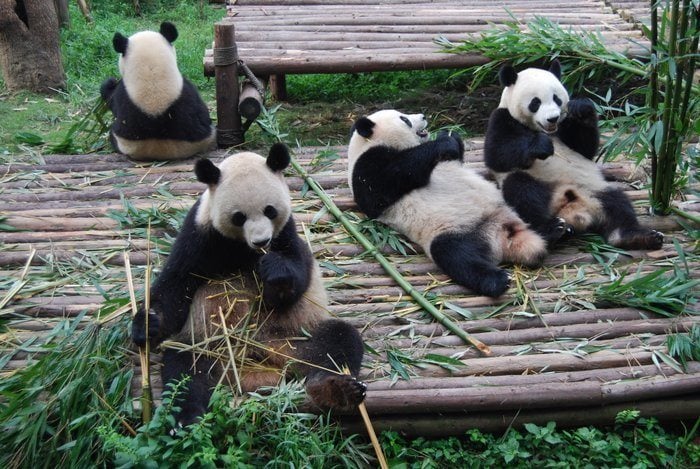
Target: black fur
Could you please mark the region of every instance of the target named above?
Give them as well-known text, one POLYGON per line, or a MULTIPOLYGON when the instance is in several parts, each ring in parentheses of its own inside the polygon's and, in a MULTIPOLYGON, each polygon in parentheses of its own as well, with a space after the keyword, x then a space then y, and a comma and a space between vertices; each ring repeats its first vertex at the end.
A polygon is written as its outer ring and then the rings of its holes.
POLYGON ((615 230, 619 230, 623 241, 617 245, 624 249, 660 249, 663 243, 663 235, 656 231, 640 226, 632 206, 623 191, 617 188, 611 187, 597 195, 607 216, 603 222, 593 227, 592 231, 599 233, 607 239, 615 230))
POLYGON ((499 74, 499 80, 502 86, 506 87, 514 84, 517 80, 517 73, 513 67, 509 65, 505 65, 500 69, 499 74))
POLYGON ((287 146, 281 143, 275 143, 271 147, 266 160, 266 164, 272 171, 277 172, 281 171, 286 168, 289 164, 291 160, 287 146))
POLYGON ((113 47, 115 51, 123 55, 126 54, 127 49, 128 45, 128 38, 117 32, 114 34, 112 42, 113 42, 113 47))
POLYGON ((447 233, 439 235, 433 240, 430 249, 431 255, 436 264, 457 283, 467 287, 481 294, 493 297, 497 297, 503 294, 509 288, 510 278, 508 272, 500 268, 494 263, 489 245, 480 235, 480 228, 479 227, 468 233, 447 233))
POLYGON ((569 100, 567 111, 567 116, 559 125, 557 134, 563 143, 573 150, 579 153, 588 159, 592 159, 596 154, 598 150, 600 139, 598 125, 598 116, 593 103, 590 99, 586 98, 569 100))
POLYGON ((552 141, 545 133, 532 130, 512 117, 507 108, 498 108, 491 113, 484 142, 484 158, 486 166, 493 171, 500 172, 506 172, 518 169, 526 169, 531 167, 535 159, 546 159, 554 153, 554 147, 552 141))
POLYGON ((173 43, 178 37, 178 32, 174 24, 167 22, 162 22, 160 26, 160 33, 165 37, 168 42, 173 43))
POLYGON ((197 161, 195 165, 194 171, 196 176, 199 181, 208 185, 214 185, 218 184, 220 180, 221 172, 217 166, 208 159, 204 158, 197 161))
POLYGON ((361 156, 356 163, 352 174, 354 198, 360 209, 372 218, 377 218, 388 208, 404 196, 414 190, 428 185, 433 168, 441 161, 462 159, 464 149, 463 142, 459 137, 446 134, 439 135, 434 141, 429 141, 412 148, 400 151, 386 146, 372 147, 361 156))
POLYGON ((161 115, 151 116, 144 113, 131 100, 122 81, 118 81, 111 77, 104 81, 101 87, 102 98, 106 101, 115 118, 111 128, 111 133, 123 138, 133 140, 158 139, 169 139, 194 142, 207 138, 212 132, 210 115, 207 108, 193 84, 184 78, 182 93, 161 115))

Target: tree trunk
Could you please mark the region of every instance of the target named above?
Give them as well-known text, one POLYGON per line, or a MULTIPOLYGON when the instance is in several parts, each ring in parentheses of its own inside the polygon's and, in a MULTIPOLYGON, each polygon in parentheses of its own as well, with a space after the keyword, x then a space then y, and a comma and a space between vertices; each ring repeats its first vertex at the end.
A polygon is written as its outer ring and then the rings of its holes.
POLYGON ((38 0, 0 0, 0 66, 6 86, 9 91, 27 90, 42 93, 50 93, 65 87, 65 76, 60 54, 59 35, 59 23, 54 3, 38 0))

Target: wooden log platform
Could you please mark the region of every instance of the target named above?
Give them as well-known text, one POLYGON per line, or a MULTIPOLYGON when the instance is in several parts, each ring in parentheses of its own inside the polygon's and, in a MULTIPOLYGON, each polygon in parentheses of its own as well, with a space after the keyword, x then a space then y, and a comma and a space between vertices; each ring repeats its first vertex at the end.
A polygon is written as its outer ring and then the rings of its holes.
MULTIPOLYGON (((595 290, 623 273, 631 278, 675 266, 687 270, 694 279, 700 276, 695 242, 673 217, 649 217, 643 171, 625 162, 605 164, 606 173, 625 189, 643 223, 666 232, 663 249, 651 252, 623 252, 573 239, 551 252, 542 268, 513 268, 513 287, 499 299, 483 297, 451 282, 419 249, 407 244, 405 255, 388 245, 380 248, 408 281, 463 329, 490 347, 491 355, 485 356, 432 320, 345 231, 298 175, 288 172, 296 220, 320 264, 330 299, 330 313, 353 324, 362 334, 367 348, 361 376, 368 383, 367 406, 376 430, 395 429, 409 434, 432 436, 460 433, 469 428, 499 430, 528 422, 543 423, 553 419, 561 426, 611 423, 617 411, 633 408, 664 420, 696 418, 700 413, 700 363, 690 362, 684 371, 668 357, 667 338, 700 323, 697 303, 689 305, 686 314, 668 318, 637 307, 601 301, 594 296, 595 290)), ((177 226, 204 187, 192 174, 193 161, 148 164, 131 162, 121 155, 46 155, 31 161, 16 161, 2 168, 0 269, 2 273, 0 363, 3 374, 27 366, 67 319, 79 317, 82 325, 94 321, 106 305, 117 306, 107 327, 123 327, 130 312, 124 253, 129 257, 137 293, 143 291, 147 261, 158 271, 177 226), (146 234, 150 217, 151 235, 146 234)), ((295 157, 343 211, 361 220, 347 186, 346 148, 293 148, 295 157)), ((483 172, 481 139, 467 141, 467 164, 483 172)), ((700 201, 691 194, 676 204, 685 211, 700 213, 700 201)), ((132 348, 135 400, 140 394, 140 370, 137 351, 132 348)), ((158 398, 161 387, 157 351, 152 354, 155 393, 158 398)), ((340 416, 348 430, 363 431, 358 416, 340 416)), ((211 156, 216 162, 224 152, 213 152, 211 156)))
MULTIPOLYGON (((227 17, 216 24, 217 37, 222 37, 219 31, 225 29, 236 46, 233 50, 228 42, 214 47, 228 55, 233 51, 255 76, 267 82, 274 99, 286 100, 285 74, 349 73, 387 71, 441 69, 457 69, 485 63, 489 60, 482 55, 444 53, 434 40, 440 37, 458 43, 506 23, 518 22, 524 30, 528 21, 538 16, 545 17, 572 31, 598 32, 609 47, 632 55, 645 53, 643 36, 635 24, 637 18, 624 13, 628 10, 609 6, 621 2, 598 0, 573 0, 565 2, 548 2, 540 0, 507 0, 496 2, 488 0, 359 0, 351 2, 335 0, 236 0, 227 6, 227 17)), ((204 55, 204 73, 208 76, 216 76, 214 49, 206 49, 204 55)), ((238 114, 236 106, 222 102, 217 104, 220 119, 231 113, 238 114)), ((226 86, 239 86, 234 82, 226 86)))

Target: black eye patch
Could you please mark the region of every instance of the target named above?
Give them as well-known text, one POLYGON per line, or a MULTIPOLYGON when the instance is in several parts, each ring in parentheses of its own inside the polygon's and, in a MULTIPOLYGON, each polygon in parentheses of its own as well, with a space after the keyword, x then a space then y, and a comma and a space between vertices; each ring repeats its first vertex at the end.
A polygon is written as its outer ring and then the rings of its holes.
POLYGON ((401 120, 404 121, 409 128, 412 128, 412 124, 409 119, 405 116, 400 116, 401 120))
POLYGON ((562 103, 562 101, 555 93, 553 96, 553 100, 557 105, 561 107, 562 103))
POLYGON ((242 227, 245 223, 247 219, 246 215, 241 212, 238 212, 234 213, 231 219, 233 225, 240 227, 242 227))
POLYGON ((541 100, 539 98, 535 97, 530 102, 528 106, 528 110, 532 113, 536 113, 538 110, 541 104, 541 100))
POLYGON ((273 206, 269 205, 267 206, 266 206, 263 213, 267 218, 271 219, 271 220, 276 218, 278 214, 278 212, 273 206))

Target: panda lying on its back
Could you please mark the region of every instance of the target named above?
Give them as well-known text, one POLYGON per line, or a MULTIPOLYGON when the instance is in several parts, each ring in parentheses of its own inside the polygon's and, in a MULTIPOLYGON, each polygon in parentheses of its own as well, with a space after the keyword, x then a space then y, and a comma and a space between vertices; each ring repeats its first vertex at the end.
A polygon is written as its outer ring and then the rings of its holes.
POLYGON ((177 66, 175 48, 171 45, 179 35, 173 23, 163 22, 160 27, 160 32, 144 31, 135 34, 128 38, 117 32, 112 39, 114 48, 120 54, 119 69, 123 79, 108 78, 101 86, 101 94, 115 117, 111 127, 110 140, 115 150, 137 160, 165 160, 185 158, 212 148, 215 143, 215 130, 212 125, 208 110, 193 84, 181 75, 177 66))
POLYGON ((349 183, 355 200, 362 212, 391 226, 421 246, 440 268, 456 282, 481 294, 495 297, 504 293, 509 285, 509 274, 497 266, 499 262, 506 261, 531 265, 539 264, 546 253, 547 241, 556 241, 564 232, 563 220, 554 225, 544 238, 531 230, 504 201, 498 189, 463 164, 463 143, 459 138, 442 133, 435 141, 427 141, 426 122, 422 114, 406 115, 394 110, 383 110, 357 120, 354 125, 348 151, 349 165, 349 183))
POLYGON ((659 249, 663 244, 663 234, 640 226, 630 202, 621 190, 605 180, 599 168, 592 160, 598 148, 599 140, 596 110, 589 99, 576 99, 569 101, 569 95, 559 80, 561 73, 559 63, 554 61, 549 71, 531 68, 516 73, 512 66, 504 66, 500 72, 501 83, 505 86, 499 106, 491 115, 485 139, 484 154, 486 165, 492 170, 502 189, 505 200, 538 232, 546 233, 553 219, 563 218, 571 230, 577 232, 593 231, 602 235, 613 245, 629 249, 659 249))
MULTIPOLYGON (((132 325, 132 338, 136 344, 143 345, 148 337, 154 346, 167 338, 189 343, 200 343, 206 338, 223 334, 221 314, 225 315, 227 330, 251 335, 247 339, 266 346, 262 348, 246 342, 246 360, 238 371, 244 392, 277 384, 287 360, 279 353, 301 360, 292 367, 305 376, 307 392, 318 406, 329 408, 348 408, 358 404, 364 399, 365 385, 355 379, 360 369, 363 352, 362 340, 356 329, 344 322, 330 318, 326 310, 327 302, 318 267, 307 245, 297 234, 288 189, 282 174, 290 160, 287 148, 279 143, 271 148, 267 159, 253 153, 241 153, 230 156, 217 167, 207 159, 199 160, 194 168, 198 179, 209 186, 189 212, 165 265, 152 287, 147 330, 144 310, 137 312, 132 325), (353 376, 330 372, 346 365, 353 376)), ((182 409, 178 419, 183 425, 190 423, 206 410, 212 389, 223 373, 221 363, 206 355, 166 349, 163 354, 163 382, 178 380, 185 376, 193 376, 178 404, 182 409)))

